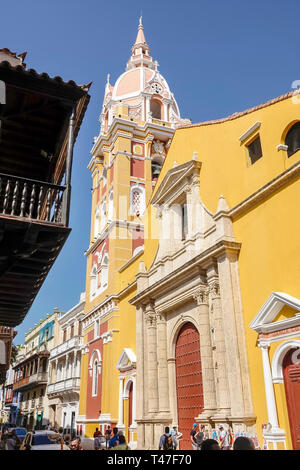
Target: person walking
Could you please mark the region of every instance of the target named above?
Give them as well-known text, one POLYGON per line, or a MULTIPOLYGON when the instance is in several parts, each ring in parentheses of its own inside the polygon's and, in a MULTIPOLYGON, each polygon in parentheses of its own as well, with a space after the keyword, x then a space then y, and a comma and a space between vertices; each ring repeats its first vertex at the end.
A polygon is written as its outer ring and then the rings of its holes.
POLYGON ((109 447, 110 449, 118 445, 119 441, 118 440, 118 429, 119 428, 115 427, 113 429, 113 436, 109 441, 109 447))
POLYGON ((201 428, 195 436, 196 446, 197 444, 197 450, 200 450, 202 445, 204 441, 205 436, 204 432, 205 430, 205 426, 203 425, 202 424, 201 428))
POLYGON ((164 433, 160 438, 159 446, 159 450, 173 450, 174 448, 174 443, 172 433, 171 435, 169 427, 165 427, 165 431, 164 433))
POLYGON ((178 442, 182 437, 182 433, 179 432, 177 428, 177 426, 173 426, 173 427, 170 432, 173 438, 173 447, 175 451, 180 443, 178 442))
POLYGON ((225 429, 223 425, 219 425, 220 435, 220 444, 221 450, 230 450, 230 437, 229 432, 225 429))
POLYGON ((97 427, 96 429, 93 436, 94 438, 94 450, 99 450, 100 448, 99 431, 99 430, 97 427))
POLYGON ((190 433, 190 437, 192 445, 192 449, 195 450, 197 450, 197 442, 195 437, 197 433, 197 423, 194 423, 192 429, 190 433))
POLYGON ((105 432, 106 446, 106 450, 109 446, 109 441, 111 437, 112 431, 110 426, 109 424, 105 432))

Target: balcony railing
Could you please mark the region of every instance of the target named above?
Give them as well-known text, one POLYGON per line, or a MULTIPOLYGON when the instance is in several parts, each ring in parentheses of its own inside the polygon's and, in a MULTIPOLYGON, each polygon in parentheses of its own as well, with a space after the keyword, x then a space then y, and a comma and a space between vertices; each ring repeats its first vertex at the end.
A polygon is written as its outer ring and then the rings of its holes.
POLYGON ((62 200, 66 187, 38 181, 0 173, 0 214, 23 218, 49 222, 60 225, 65 223, 62 200))
POLYGON ((44 382, 48 380, 48 373, 46 372, 41 372, 34 374, 30 376, 29 377, 29 383, 36 382, 40 382, 40 381, 44 382))
POLYGON ((59 381, 56 382, 47 386, 47 393, 50 394, 67 391, 74 390, 79 390, 80 388, 80 377, 75 377, 71 378, 70 378, 59 381))
POLYGON ((58 346, 54 348, 50 351, 50 358, 52 358, 58 355, 71 350, 74 348, 79 347, 82 343, 82 337, 80 336, 76 336, 66 341, 58 346))

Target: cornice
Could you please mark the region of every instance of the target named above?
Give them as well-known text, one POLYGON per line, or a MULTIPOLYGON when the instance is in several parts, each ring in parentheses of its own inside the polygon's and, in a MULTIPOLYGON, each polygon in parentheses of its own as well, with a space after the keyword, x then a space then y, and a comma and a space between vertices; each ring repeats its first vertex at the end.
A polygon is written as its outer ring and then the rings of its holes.
POLYGON ((148 303, 150 298, 155 298, 162 294, 165 290, 170 288, 171 284, 173 288, 176 284, 182 283, 182 279, 189 279, 193 274, 193 270, 198 270, 197 272, 199 275, 199 269, 212 258, 216 258, 228 252, 234 252, 238 253, 240 251, 241 243, 222 239, 199 255, 190 260, 149 287, 138 294, 129 301, 130 304, 137 306, 144 303, 148 303))
POLYGON ((248 210, 272 194, 284 185, 288 183, 293 179, 300 175, 300 160, 293 165, 267 183, 252 194, 234 207, 228 213, 231 218, 234 219, 241 215, 248 210))

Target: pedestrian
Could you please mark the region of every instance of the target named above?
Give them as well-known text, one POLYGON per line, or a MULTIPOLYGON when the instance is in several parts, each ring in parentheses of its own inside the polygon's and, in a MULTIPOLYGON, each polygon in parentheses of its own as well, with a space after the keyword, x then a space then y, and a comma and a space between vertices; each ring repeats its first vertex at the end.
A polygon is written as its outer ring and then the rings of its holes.
POLYGON ((113 435, 109 441, 109 448, 112 448, 118 445, 119 441, 118 440, 118 429, 119 428, 115 427, 113 429, 113 435))
POLYGON ((182 437, 182 433, 179 432, 177 428, 177 426, 173 426, 173 427, 170 432, 173 438, 173 445, 175 451, 180 443, 178 442, 182 437))
POLYGON ((235 441, 233 446, 233 450, 256 450, 255 447, 254 442, 250 439, 248 437, 240 436, 235 441))
POLYGON ((129 446, 130 445, 127 445, 125 437, 122 433, 120 436, 119 434, 119 444, 112 449, 115 450, 131 450, 129 446))
POLYGON ((200 450, 220 450, 219 444, 216 440, 212 439, 205 439, 202 444, 200 450))
POLYGON ((204 440, 205 434, 204 436, 205 426, 203 425, 202 424, 201 428, 195 436, 196 444, 197 446, 197 450, 200 450, 203 442, 204 440))
POLYGON ((94 450, 99 450, 100 448, 99 431, 99 430, 97 427, 96 430, 94 433, 94 450))
POLYGON ((225 429, 223 425, 219 425, 220 435, 220 442, 221 450, 230 450, 230 437, 229 432, 225 429))
POLYGON ((105 432, 106 446, 107 449, 109 446, 109 441, 111 437, 112 431, 110 426, 109 424, 105 432))
POLYGON ((165 431, 163 435, 160 438, 159 446, 159 450, 163 449, 164 450, 173 450, 174 448, 173 436, 172 435, 170 432, 169 427, 165 427, 165 431))
POLYGON ((195 450, 199 449, 198 448, 197 446, 197 442, 195 438, 195 437, 197 433, 197 423, 194 423, 192 429, 190 433, 190 437, 192 445, 192 449, 195 450))

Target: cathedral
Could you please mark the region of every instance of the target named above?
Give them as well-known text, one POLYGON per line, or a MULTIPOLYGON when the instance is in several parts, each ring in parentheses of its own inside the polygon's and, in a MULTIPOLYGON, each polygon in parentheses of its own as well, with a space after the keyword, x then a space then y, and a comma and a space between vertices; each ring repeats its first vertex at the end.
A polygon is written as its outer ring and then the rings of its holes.
POLYGON ((300 261, 299 222, 296 216, 300 190, 299 175, 300 124, 297 118, 298 94, 290 93, 223 119, 193 124, 181 116, 174 96, 151 55, 141 20, 125 71, 112 86, 108 75, 100 118, 100 131, 94 142, 88 167, 93 180, 90 244, 85 254, 87 259, 85 308, 82 323, 84 342, 82 353, 80 402, 77 426, 83 436, 92 437, 97 426, 104 434, 108 426, 122 429, 131 448, 156 449, 164 427, 177 425, 183 436, 179 449, 191 449, 190 431, 194 422, 204 425, 209 436, 222 424, 236 436, 245 435, 257 438, 261 447, 272 449, 291 448, 300 449, 300 366, 296 359, 300 344, 300 291, 298 282, 300 261))

